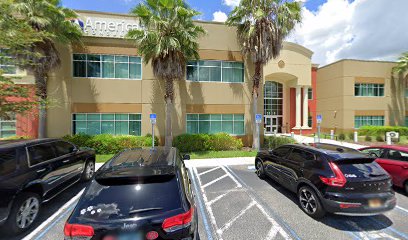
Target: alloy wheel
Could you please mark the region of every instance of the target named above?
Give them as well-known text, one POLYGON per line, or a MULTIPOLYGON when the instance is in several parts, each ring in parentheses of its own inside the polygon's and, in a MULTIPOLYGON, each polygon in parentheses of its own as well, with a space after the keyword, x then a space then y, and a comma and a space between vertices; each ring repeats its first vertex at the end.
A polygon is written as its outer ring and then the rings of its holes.
POLYGON ((34 197, 30 197, 23 202, 18 211, 16 220, 18 228, 25 229, 27 228, 33 223, 37 216, 39 211, 39 206, 40 204, 38 199, 34 197))
POLYGON ((87 179, 91 179, 93 176, 95 169, 95 167, 94 162, 90 161, 91 162, 88 162, 86 169, 86 177, 87 179))
POLYGON ((317 205, 316 200, 313 194, 307 189, 302 189, 299 195, 299 197, 300 203, 303 209, 309 214, 313 214, 315 213, 317 209, 317 205))
POLYGON ((263 164, 262 165, 261 161, 257 161, 256 168, 256 173, 258 177, 262 177, 264 173, 263 164))

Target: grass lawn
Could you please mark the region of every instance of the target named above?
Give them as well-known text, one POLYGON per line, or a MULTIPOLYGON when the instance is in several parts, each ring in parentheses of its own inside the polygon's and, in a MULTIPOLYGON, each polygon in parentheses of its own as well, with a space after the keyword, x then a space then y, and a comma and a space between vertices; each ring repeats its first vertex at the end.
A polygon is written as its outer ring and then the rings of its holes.
MULTIPOLYGON (((218 158, 223 158, 244 157, 255 157, 257 153, 256 151, 247 151, 238 150, 234 151, 212 151, 198 152, 190 153, 191 160, 192 159, 199 159, 218 158)), ((96 155, 96 162, 99 163, 103 163, 110 159, 113 155, 114 154, 111 154, 107 155, 96 155)))

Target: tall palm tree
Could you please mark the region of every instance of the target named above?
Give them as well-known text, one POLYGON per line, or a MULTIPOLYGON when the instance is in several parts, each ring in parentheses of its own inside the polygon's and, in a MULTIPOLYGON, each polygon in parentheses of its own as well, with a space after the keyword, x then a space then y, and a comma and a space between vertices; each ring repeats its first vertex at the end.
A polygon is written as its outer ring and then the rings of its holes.
POLYGON ((398 59, 397 64, 393 69, 393 71, 394 73, 403 74, 407 72, 408 70, 408 52, 404 52, 401 57, 398 59))
MULTIPOLYGON (((253 119, 257 113, 257 105, 259 93, 259 86, 263 76, 263 68, 271 59, 279 56, 284 38, 293 30, 296 24, 301 22, 301 3, 296 1, 278 0, 241 0, 240 4, 229 14, 227 22, 228 25, 237 27, 237 32, 238 40, 241 46, 241 50, 242 54, 248 57, 255 67, 255 71, 252 79, 253 83, 252 87, 253 119)), ((258 148, 258 135, 253 130, 253 148, 258 148)), ((253 121, 253 129, 255 130, 257 122, 253 121)))
POLYGON ((166 119, 165 146, 172 146, 172 123, 171 119, 173 106, 174 94, 174 81, 182 79, 185 77, 186 62, 190 59, 199 59, 198 49, 199 47, 198 40, 199 36, 205 33, 204 29, 193 22, 193 17, 201 14, 192 9, 186 4, 184 0, 147 0, 143 3, 139 3, 132 11, 132 14, 139 19, 142 29, 131 30, 127 36, 134 41, 139 53, 142 55, 145 64, 152 63, 153 71, 155 77, 160 80, 165 81, 165 87, 166 119))
POLYGON ((14 0, 12 7, 14 14, 19 21, 27 22, 32 29, 40 33, 41 39, 25 47, 36 55, 30 54, 25 57, 29 58, 28 64, 23 64, 23 67, 33 73, 35 79, 36 93, 39 103, 39 126, 38 133, 40 138, 46 137, 47 99, 47 82, 50 72, 60 66, 61 62, 60 58, 60 54, 57 48, 57 44, 66 45, 80 42, 82 34, 81 30, 70 22, 70 19, 78 17, 75 12, 62 6, 60 0, 14 0))

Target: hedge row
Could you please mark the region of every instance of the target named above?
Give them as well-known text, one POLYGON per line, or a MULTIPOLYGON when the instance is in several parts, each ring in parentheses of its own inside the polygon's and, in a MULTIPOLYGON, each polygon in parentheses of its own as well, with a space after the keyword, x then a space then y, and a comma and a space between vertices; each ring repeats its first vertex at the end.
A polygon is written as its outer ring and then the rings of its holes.
POLYGON ((396 131, 394 132, 399 132, 401 136, 408 136, 408 127, 396 126, 363 126, 358 130, 358 134, 361 136, 383 136, 387 133, 386 132, 396 131))
POLYGON ((181 152, 185 153, 203 151, 213 151, 236 150, 240 150, 243 146, 242 140, 225 133, 218 133, 216 134, 183 134, 176 137, 173 142, 173 146, 177 147, 181 152))
POLYGON ((266 136, 264 139, 264 143, 263 147, 266 148, 270 149, 274 149, 282 145, 289 144, 293 144, 297 141, 292 138, 288 137, 266 136))
MULTIPOLYGON (((141 136, 117 136, 106 134, 92 136, 83 134, 77 134, 79 135, 65 136, 62 138, 73 143, 80 147, 87 147, 91 148, 95 150, 97 154, 115 154, 120 151, 130 148, 147 147, 152 146, 152 139, 151 135, 141 136)), ((157 145, 158 140, 156 136, 155 145, 157 145)))

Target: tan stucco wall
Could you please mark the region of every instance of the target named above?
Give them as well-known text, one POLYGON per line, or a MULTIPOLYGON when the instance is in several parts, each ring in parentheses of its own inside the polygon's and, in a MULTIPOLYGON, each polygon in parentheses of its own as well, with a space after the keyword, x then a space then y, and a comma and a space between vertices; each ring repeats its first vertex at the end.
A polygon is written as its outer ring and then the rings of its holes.
POLYGON ((381 115, 385 117, 385 125, 403 125, 405 116, 405 100, 401 95, 403 90, 400 85, 398 90, 395 89, 391 80, 391 71, 395 63, 389 62, 366 61, 352 60, 343 60, 320 68, 317 72, 317 102, 317 112, 323 116, 322 128, 327 129, 337 129, 346 131, 350 131, 354 129, 354 116, 366 116, 370 115, 375 116, 381 115), (384 83, 384 97, 358 97, 354 96, 354 83, 384 83), (334 119, 335 111, 337 111, 337 115, 334 119))

